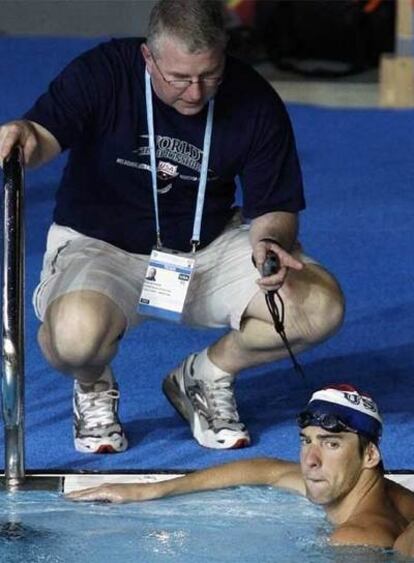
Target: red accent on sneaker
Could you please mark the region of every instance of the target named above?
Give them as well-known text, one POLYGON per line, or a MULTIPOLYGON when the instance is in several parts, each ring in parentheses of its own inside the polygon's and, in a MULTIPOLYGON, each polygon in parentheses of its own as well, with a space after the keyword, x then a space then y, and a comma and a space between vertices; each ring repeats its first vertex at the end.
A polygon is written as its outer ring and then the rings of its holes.
POLYGON ((250 441, 248 439, 244 438, 241 438, 237 440, 234 445, 232 445, 230 449, 240 449, 246 447, 247 447, 250 445, 250 441))
POLYGON ((99 454, 118 453, 111 445, 101 445, 94 453, 99 454))

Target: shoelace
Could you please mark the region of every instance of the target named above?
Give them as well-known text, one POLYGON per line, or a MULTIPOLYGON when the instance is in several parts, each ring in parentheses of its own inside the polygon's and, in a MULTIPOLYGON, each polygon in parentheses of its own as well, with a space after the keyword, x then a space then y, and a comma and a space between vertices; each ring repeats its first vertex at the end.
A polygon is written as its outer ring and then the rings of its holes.
POLYGON ((214 383, 210 384, 204 382, 205 391, 214 408, 214 414, 223 420, 230 422, 239 422, 239 418, 233 392, 233 376, 223 376, 215 381, 214 383))
POLYGON ((114 389, 108 389, 110 390, 99 392, 81 393, 77 392, 79 410, 80 410, 86 428, 94 428, 98 426, 105 426, 113 424, 117 424, 117 422, 113 407, 113 401, 119 398, 120 395, 118 390, 114 389))

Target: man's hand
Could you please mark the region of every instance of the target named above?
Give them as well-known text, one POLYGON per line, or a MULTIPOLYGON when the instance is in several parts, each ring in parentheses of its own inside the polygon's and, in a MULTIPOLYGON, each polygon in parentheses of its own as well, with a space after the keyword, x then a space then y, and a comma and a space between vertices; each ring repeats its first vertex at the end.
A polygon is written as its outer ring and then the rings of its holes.
POLYGON ((12 149, 15 145, 19 145, 23 148, 24 161, 26 165, 33 167, 44 163, 50 160, 58 154, 61 150, 60 146, 55 137, 43 127, 28 120, 16 120, 0 126, 0 164, 2 167, 4 159, 8 157, 12 149))
POLYGON ((269 252, 273 252, 278 258, 280 263, 280 267, 277 273, 269 276, 263 277, 256 281, 262 290, 269 291, 278 289, 283 285, 289 269, 301 270, 304 264, 295 258, 275 242, 269 240, 257 242, 253 248, 253 257, 258 270, 262 275, 263 271, 263 266, 269 252))
POLYGON ((72 492, 64 496, 66 499, 78 502, 91 502, 96 501, 101 502, 120 503, 124 503, 149 500, 160 497, 160 487, 153 483, 134 483, 130 484, 104 484, 100 486, 72 492))

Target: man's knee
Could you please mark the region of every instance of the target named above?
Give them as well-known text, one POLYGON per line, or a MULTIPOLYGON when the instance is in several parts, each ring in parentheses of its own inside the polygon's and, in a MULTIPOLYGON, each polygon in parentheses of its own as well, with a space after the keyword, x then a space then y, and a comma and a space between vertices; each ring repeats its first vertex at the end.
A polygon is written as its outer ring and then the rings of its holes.
POLYGON ((108 298, 95 292, 74 292, 61 297, 52 303, 48 309, 45 321, 39 333, 39 342, 45 354, 55 364, 61 364, 62 366, 79 367, 94 363, 95 359, 105 353, 105 349, 110 348, 119 337, 125 329, 126 321, 120 309, 108 298))
POLYGON ((306 272, 304 280, 299 283, 298 294, 294 306, 298 315, 304 317, 303 327, 310 342, 318 342, 327 338, 333 334, 339 329, 343 322, 345 309, 345 302, 343 293, 338 283, 332 275, 318 265, 311 264, 306 266, 306 272))
MULTIPOLYGON (((321 341, 333 334, 342 324, 345 310, 344 297, 340 287, 334 277, 321 267, 315 264, 308 264, 303 270, 291 273, 280 291, 280 295, 283 301, 285 309, 285 326, 288 337, 298 344, 305 347, 321 341)), ((263 294, 258 292, 247 308, 241 324, 240 332, 247 339, 262 342, 261 347, 273 346, 272 332, 265 327, 272 324, 263 294), (259 324, 252 321, 262 321, 259 324)))

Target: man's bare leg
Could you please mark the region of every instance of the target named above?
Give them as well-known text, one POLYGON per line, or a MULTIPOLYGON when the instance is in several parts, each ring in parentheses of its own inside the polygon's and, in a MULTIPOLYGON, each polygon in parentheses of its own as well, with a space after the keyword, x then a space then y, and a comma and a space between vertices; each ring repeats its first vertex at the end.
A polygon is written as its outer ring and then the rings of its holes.
POLYGON ((117 353, 119 340, 126 327, 126 320, 121 310, 106 296, 94 291, 84 290, 71 292, 57 299, 48 307, 44 321, 38 332, 38 340, 43 353, 50 364, 57 370, 63 373, 72 375, 76 379, 85 384, 93 384, 99 377, 105 368, 117 353))
MULTIPOLYGON (((285 304, 285 328, 288 339, 294 352, 302 351, 328 338, 341 326, 344 312, 344 300, 338 284, 328 272, 316 264, 307 264, 302 271, 291 271, 280 292, 285 304)), ((243 369, 284 358, 288 353, 280 337, 275 330, 262 292, 260 292, 252 299, 245 312, 240 330, 229 332, 209 348, 208 354, 212 362, 226 372, 234 374, 243 369)))
MULTIPOLYGON (((246 309, 240 330, 231 331, 201 353, 189 357, 165 379, 163 389, 169 400, 189 423, 194 437, 202 446, 220 449, 244 447, 251 442, 246 428, 239 418, 233 392, 234 377, 240 370, 284 358, 288 353, 274 327, 262 293, 258 292, 246 309)), ((318 265, 310 264, 299 271, 290 271, 280 292, 285 304, 285 329, 293 351, 298 352, 318 343, 332 335, 342 323, 344 307, 342 292, 333 277, 318 265)))
POLYGON ((126 327, 126 320, 121 310, 107 297, 95 291, 83 290, 72 292, 58 298, 48 307, 44 321, 39 330, 38 340, 45 357, 54 368, 75 378, 74 393, 74 424, 75 446, 80 452, 95 453, 108 453, 124 451, 128 445, 117 414, 119 392, 109 364, 117 352, 119 340, 126 327))

